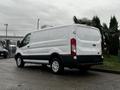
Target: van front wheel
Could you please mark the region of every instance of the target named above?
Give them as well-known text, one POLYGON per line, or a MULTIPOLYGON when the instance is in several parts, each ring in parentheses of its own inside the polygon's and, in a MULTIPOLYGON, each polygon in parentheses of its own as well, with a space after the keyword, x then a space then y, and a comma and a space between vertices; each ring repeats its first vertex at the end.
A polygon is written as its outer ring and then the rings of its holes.
POLYGON ((51 62, 51 69, 54 74, 59 74, 63 72, 64 71, 64 67, 61 61, 59 61, 61 60, 57 58, 53 58, 51 62))
POLYGON ((24 63, 22 57, 21 56, 17 56, 16 61, 16 63, 17 67, 21 68, 24 67, 24 63))

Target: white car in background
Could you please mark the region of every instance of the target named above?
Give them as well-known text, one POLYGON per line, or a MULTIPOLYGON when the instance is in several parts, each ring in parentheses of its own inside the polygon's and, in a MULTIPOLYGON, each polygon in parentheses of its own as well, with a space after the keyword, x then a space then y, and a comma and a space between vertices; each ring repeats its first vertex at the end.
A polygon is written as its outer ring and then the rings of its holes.
POLYGON ((4 58, 7 58, 8 56, 8 50, 6 49, 1 45, 0 46, 0 56, 4 58))

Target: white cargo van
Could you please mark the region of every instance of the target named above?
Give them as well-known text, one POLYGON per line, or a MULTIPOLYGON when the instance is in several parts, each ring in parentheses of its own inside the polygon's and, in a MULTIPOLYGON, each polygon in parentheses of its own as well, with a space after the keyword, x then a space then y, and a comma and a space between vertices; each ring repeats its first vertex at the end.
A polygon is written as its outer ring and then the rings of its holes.
POLYGON ((64 67, 77 68, 86 69, 90 67, 92 65, 102 64, 103 62, 102 58, 101 43, 101 35, 98 29, 93 27, 83 25, 73 24, 75 25, 71 25, 56 27, 47 29, 43 29, 38 31, 32 32, 27 34, 24 38, 18 45, 19 46, 17 49, 15 57, 16 63, 18 67, 23 67, 25 63, 32 63, 45 65, 49 65, 51 66, 51 70, 55 73, 61 73, 64 69, 64 67))

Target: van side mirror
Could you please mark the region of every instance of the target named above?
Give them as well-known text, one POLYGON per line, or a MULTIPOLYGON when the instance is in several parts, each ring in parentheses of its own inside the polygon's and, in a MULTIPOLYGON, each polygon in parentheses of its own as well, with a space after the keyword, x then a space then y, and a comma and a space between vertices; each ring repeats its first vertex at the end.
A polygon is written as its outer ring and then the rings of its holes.
POLYGON ((20 47, 21 43, 18 39, 17 43, 17 47, 20 47))

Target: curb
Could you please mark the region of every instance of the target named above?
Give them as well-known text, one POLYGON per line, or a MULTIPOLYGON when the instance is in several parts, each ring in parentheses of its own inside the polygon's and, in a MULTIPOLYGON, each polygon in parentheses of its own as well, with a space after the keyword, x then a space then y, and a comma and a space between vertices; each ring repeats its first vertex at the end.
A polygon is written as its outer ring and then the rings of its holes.
POLYGON ((103 69, 96 69, 92 68, 89 70, 95 71, 108 73, 119 74, 120 74, 120 71, 116 71, 103 69))

